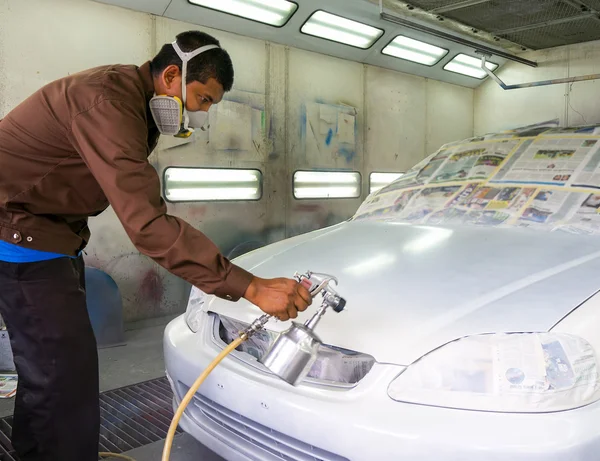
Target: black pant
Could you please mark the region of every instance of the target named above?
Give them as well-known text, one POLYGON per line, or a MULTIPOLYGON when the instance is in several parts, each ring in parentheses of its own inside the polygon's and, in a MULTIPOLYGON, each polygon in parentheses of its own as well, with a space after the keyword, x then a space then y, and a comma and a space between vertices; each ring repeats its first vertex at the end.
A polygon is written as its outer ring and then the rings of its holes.
POLYGON ((19 381, 16 395, 12 443, 21 461, 96 461, 98 457, 99 433, 99 391, 98 358, 95 338, 86 308, 84 265, 83 259, 62 258, 43 262, 15 264, 0 262, 0 312, 7 326, 19 381))

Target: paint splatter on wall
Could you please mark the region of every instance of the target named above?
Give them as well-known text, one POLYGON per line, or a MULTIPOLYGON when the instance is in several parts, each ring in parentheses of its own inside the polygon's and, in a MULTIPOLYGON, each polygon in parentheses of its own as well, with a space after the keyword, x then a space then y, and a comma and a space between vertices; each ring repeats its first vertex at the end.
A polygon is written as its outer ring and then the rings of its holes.
POLYGON ((323 158, 341 159, 342 163, 349 164, 353 161, 356 155, 356 149, 358 129, 357 122, 357 108, 345 105, 326 104, 315 102, 305 103, 303 110, 301 127, 302 131, 301 136, 307 163, 315 164, 322 163, 323 158))
POLYGON ((140 295, 150 301, 155 302, 161 302, 165 293, 165 288, 163 285, 163 281, 156 267, 154 267, 145 273, 141 280, 140 287, 140 295))

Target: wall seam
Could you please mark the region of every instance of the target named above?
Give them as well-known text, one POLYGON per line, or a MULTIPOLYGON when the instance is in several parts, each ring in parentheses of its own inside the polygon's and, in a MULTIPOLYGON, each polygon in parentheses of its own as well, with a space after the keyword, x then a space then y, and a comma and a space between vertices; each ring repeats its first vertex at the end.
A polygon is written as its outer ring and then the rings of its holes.
MULTIPOLYGON (((569 117, 569 107, 571 104, 571 90, 568 83, 565 83, 565 126, 568 127, 570 122, 569 117)), ((567 47, 567 78, 571 76, 571 49, 567 47)))
MULTIPOLYGON (((475 137, 477 133, 475 123, 476 125, 476 103, 478 95, 478 93, 480 90, 482 85, 480 85, 472 90, 472 136, 475 137)), ((484 83, 485 84, 488 82, 484 83)))
POLYGON ((421 159, 426 158, 429 152, 429 142, 428 144, 430 126, 429 125, 429 87, 430 83, 429 79, 425 78, 425 96, 424 103, 425 101, 424 115, 424 123, 425 127, 424 132, 424 142, 423 144, 424 148, 424 152, 421 153, 421 159))
POLYGON ((157 16, 155 15, 150 15, 151 17, 151 31, 150 29, 151 37, 151 43, 150 45, 151 57, 153 57, 158 53, 157 38, 158 40, 157 29, 157 16))
MULTIPOLYGON (((268 182, 265 184, 263 183, 263 198, 267 198, 264 206, 264 210, 267 226, 271 226, 273 219, 273 202, 276 201, 270 197, 273 190, 273 175, 268 170, 270 165, 268 158, 270 151, 274 150, 276 144, 275 139, 270 140, 268 125, 270 128, 270 123, 266 123, 263 135, 265 140, 265 154, 267 158, 263 159, 263 177, 268 182), (264 192, 266 188, 266 195, 264 192)), ((274 119, 273 110, 273 103, 271 97, 272 88, 271 79, 271 66, 272 60, 271 51, 271 45, 269 41, 265 41, 265 85, 264 89, 265 95, 265 120, 270 121, 274 119)), ((277 192, 276 184, 274 193, 277 192)))
POLYGON ((363 64, 363 129, 362 127, 363 135, 363 148, 362 163, 363 185, 364 189, 362 193, 363 200, 369 193, 369 175, 367 169, 367 165, 370 163, 367 161, 368 151, 368 111, 367 107, 368 79, 368 65, 363 64))
POLYGON ((285 164, 286 183, 284 207, 283 214, 284 212, 285 235, 286 239, 290 235, 288 205, 293 198, 293 189, 291 177, 290 166, 291 163, 290 158, 291 147, 290 145, 289 126, 290 109, 289 104, 289 48, 287 45, 284 50, 285 55, 284 62, 284 76, 285 80, 284 85, 284 146, 285 150, 284 154, 285 164))

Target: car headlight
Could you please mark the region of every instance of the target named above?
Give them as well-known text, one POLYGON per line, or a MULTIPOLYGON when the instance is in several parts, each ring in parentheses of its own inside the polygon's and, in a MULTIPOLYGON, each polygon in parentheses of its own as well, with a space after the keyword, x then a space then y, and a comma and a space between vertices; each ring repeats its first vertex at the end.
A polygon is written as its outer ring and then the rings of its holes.
MULTIPOLYGON (((322 345, 319 350, 317 358, 306 378, 320 381, 341 384, 355 384, 364 378, 374 365, 375 361, 373 357, 369 355, 330 346, 322 345)), ((271 345, 278 337, 277 333, 267 330, 261 330, 239 346, 237 350, 248 354, 258 360, 268 351, 271 345)), ((219 334, 224 343, 229 344, 239 336, 239 332, 246 329, 249 325, 219 314, 220 325, 219 334)))
MULTIPOLYGON (((318 356, 307 377, 315 380, 345 384, 356 384, 370 371, 376 361, 369 355, 330 346, 321 346, 318 356)), ((208 295, 196 287, 192 287, 184 316, 185 321, 190 330, 195 333, 199 331, 203 322, 206 318, 204 308, 208 295)), ((258 360, 265 354, 279 334, 268 330, 261 330, 240 345, 237 350, 248 354, 258 360)), ((239 332, 244 330, 250 325, 218 314, 219 326, 219 333, 221 340, 228 344, 239 336, 239 332)))
POLYGON ((203 309, 207 295, 201 290, 195 287, 192 287, 184 316, 185 321, 191 331, 195 333, 199 331, 203 315, 203 309))
POLYGON ((450 343, 430 353, 405 369, 389 386, 388 393, 391 398, 397 401, 453 408, 501 412, 516 412, 523 413, 561 411, 575 408, 594 402, 600 398, 600 384, 598 360, 594 351, 588 342, 578 336, 552 333, 516 333, 471 336, 450 343))

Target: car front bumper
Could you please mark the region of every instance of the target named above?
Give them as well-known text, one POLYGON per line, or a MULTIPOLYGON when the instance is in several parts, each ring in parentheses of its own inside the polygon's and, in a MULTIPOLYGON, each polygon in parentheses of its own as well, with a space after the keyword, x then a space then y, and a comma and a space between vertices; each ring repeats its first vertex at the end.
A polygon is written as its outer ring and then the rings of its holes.
MULTIPOLYGON (((293 387, 266 372, 259 364, 251 366, 235 351, 211 373, 186 411, 180 425, 184 430, 229 461, 253 460, 350 461, 439 461, 505 461, 586 461, 597 459, 600 448, 600 403, 593 404, 571 411, 541 414, 511 414, 456 410, 395 402, 388 397, 386 388, 403 367, 376 364, 368 375, 354 388, 331 388, 306 384, 293 387)), ((182 316, 170 322, 165 331, 164 346, 167 374, 175 393, 174 402, 175 407, 198 376, 220 351, 221 346, 215 341, 213 321, 207 316, 199 333, 191 333, 182 316)))

